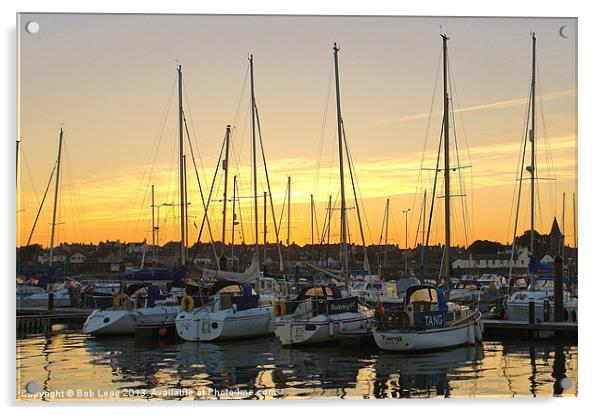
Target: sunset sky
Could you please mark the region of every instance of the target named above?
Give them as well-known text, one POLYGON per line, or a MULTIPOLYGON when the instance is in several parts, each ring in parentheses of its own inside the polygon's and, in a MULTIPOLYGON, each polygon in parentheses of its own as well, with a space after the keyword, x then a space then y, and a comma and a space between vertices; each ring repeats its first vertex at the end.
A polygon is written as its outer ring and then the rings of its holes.
MULTIPOLYGON (((22 138, 17 244, 25 244, 56 157, 59 127, 66 131, 57 242, 97 242, 101 240, 150 241, 150 185, 155 184, 156 204, 177 203, 177 115, 176 66, 182 64, 185 90, 185 109, 198 162, 202 165, 201 182, 207 196, 227 123, 235 126, 230 178, 239 175, 245 242, 252 243, 248 55, 254 54, 256 95, 276 214, 280 218, 288 175, 292 177, 291 240, 301 245, 310 242, 309 199, 314 194, 320 231, 323 225, 328 196, 338 197, 338 172, 332 43, 339 43, 342 111, 366 220, 366 243, 379 243, 386 198, 391 200, 389 242, 405 245, 403 209, 412 208, 408 217, 409 245, 414 245, 423 189, 431 196, 433 171, 435 164, 442 114, 441 33, 448 33, 457 140, 463 178, 467 214, 462 215, 461 198, 453 198, 452 244, 464 245, 476 239, 511 241, 512 204, 531 74, 531 31, 536 32, 538 41, 538 165, 540 177, 557 179, 540 182, 537 211, 537 231, 548 233, 554 214, 561 223, 562 193, 566 191, 566 241, 572 245, 573 223, 572 195, 577 186, 576 19, 246 16, 117 15, 20 15, 18 135, 22 138), (24 31, 25 23, 36 20, 41 28, 35 36, 24 31), (564 39, 558 31, 565 24, 564 39)), ((191 241, 202 218, 202 207, 190 156, 188 184, 191 241)), ((161 207, 160 243, 178 239, 178 210, 161 207)), ((52 193, 48 196, 32 242, 49 245, 52 193)), ((436 198, 431 243, 442 242, 442 199, 436 198)), ((219 239, 221 203, 211 206, 211 226, 215 239, 219 239)), ((527 228, 527 192, 521 200, 519 235, 527 228)), ((352 241, 360 242, 355 209, 349 211, 352 241)), ((339 219, 336 213, 332 223, 331 243, 339 240, 339 219)), ((286 240, 286 212, 282 221, 280 239, 286 240)), ((347 204, 353 206, 353 194, 347 181, 347 204)), ((457 171, 452 177, 455 195, 459 193, 457 171)), ((275 240, 270 220, 268 240, 275 240)), ((242 239, 238 228, 236 242, 242 239)))

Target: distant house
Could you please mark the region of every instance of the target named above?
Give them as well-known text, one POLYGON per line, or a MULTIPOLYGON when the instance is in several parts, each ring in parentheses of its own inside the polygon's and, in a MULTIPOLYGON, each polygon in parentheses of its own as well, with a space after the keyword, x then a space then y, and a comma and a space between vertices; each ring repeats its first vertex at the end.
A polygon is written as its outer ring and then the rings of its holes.
POLYGON ((87 258, 86 256, 79 252, 78 252, 74 254, 69 258, 69 262, 73 264, 81 264, 85 262, 86 262, 87 258))
POLYGON ((452 262, 453 269, 473 269, 471 270, 510 268, 511 266, 514 268, 527 268, 529 261, 529 257, 528 250, 524 248, 518 248, 515 253, 514 257, 512 259, 511 251, 499 251, 498 253, 490 254, 492 253, 474 254, 469 251, 452 262))
MULTIPOLYGON (((65 263, 66 261, 66 255, 62 254, 54 254, 53 257, 52 262, 55 263, 65 263)), ((49 259, 50 257, 49 253, 44 253, 43 255, 39 255, 37 259, 37 261, 41 264, 45 264, 49 263, 49 259)))

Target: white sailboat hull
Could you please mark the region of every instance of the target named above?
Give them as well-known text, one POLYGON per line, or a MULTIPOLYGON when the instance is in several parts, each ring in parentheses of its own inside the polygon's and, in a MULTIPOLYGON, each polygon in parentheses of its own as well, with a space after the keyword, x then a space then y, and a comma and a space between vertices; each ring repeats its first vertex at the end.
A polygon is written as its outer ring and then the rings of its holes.
POLYGON ((109 309, 105 310, 99 309, 92 312, 92 313, 86 320, 83 326, 83 332, 92 335, 119 335, 134 334, 136 326, 136 321, 132 310, 126 310, 122 309, 112 310, 109 309))
MULTIPOLYGON (((41 307, 48 307, 49 297, 48 291, 43 293, 36 293, 24 296, 17 295, 17 307, 24 308, 30 307, 34 308, 41 307)), ((71 306, 71 299, 68 292, 64 293, 55 293, 53 300, 53 307, 67 307, 71 306)))
POLYGON ((474 344, 482 339, 483 325, 480 316, 463 324, 457 326, 418 331, 412 330, 373 331, 374 339, 380 349, 389 351, 404 352, 450 348, 466 344, 474 344))
POLYGON ((146 308, 142 308, 134 311, 135 327, 140 328, 167 327, 173 327, 177 315, 181 310, 180 305, 173 305, 169 306, 158 306, 146 308))
POLYGON ((267 335, 273 333, 273 306, 261 307, 235 312, 231 309, 212 312, 205 308, 201 308, 190 311, 182 311, 176 316, 175 324, 178 335, 184 340, 206 342, 256 337, 267 335))
MULTIPOLYGON (((508 319, 511 321, 518 321, 529 322, 529 302, 508 302, 506 308, 508 315, 508 319)), ((569 322, 576 322, 578 309, 576 304, 570 303, 564 303, 564 309, 568 312, 569 322), (574 311, 574 318, 573 319, 573 313, 574 311)), ((544 306, 543 301, 535 301, 535 322, 539 323, 544 321, 544 306)), ((550 314, 549 318, 553 321, 554 315, 554 302, 551 301, 549 310, 550 314)))
POLYGON ((370 326, 371 318, 358 312, 346 312, 344 313, 329 315, 322 314, 309 319, 281 318, 274 322, 274 330, 275 334, 281 343, 286 346, 291 345, 316 344, 330 342, 337 340, 337 335, 345 331, 351 332, 366 329, 370 326))

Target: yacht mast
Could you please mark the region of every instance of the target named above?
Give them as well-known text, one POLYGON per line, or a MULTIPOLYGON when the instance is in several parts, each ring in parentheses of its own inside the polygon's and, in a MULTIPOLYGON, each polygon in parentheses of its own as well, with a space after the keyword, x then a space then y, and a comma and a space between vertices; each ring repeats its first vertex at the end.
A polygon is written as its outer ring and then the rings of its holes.
POLYGON ((382 265, 383 270, 386 269, 387 261, 387 250, 388 238, 389 216, 389 211, 390 199, 386 199, 385 220, 385 233, 384 242, 383 263, 383 267, 382 265))
POLYGON ((155 215, 155 189, 154 185, 155 184, 151 185, 151 216, 152 224, 151 228, 152 234, 152 257, 153 261, 156 261, 156 238, 155 215))
POLYGON ((428 191, 424 190, 422 206, 422 233, 421 254, 420 277, 421 283, 424 279, 424 267, 425 247, 425 238, 426 232, 425 234, 426 211, 426 204, 427 192, 428 191))
POLYGON ((310 194, 310 213, 311 233, 311 242, 312 248, 313 250, 314 240, 314 201, 313 194, 310 194))
POLYGON ((263 193, 263 251, 264 265, 267 258, 267 193, 265 190, 263 193))
POLYGON ((287 237, 286 242, 287 248, 290 244, 290 231, 291 209, 291 178, 292 177, 288 176, 287 181, 287 237))
POLYGON ((229 146, 230 142, 231 126, 227 124, 226 128, 225 145, 225 155, 222 168, 224 169, 224 183, 223 202, 222 235, 222 256, 225 255, 226 235, 227 208, 227 202, 228 180, 229 156, 229 146))
POLYGON ((342 118, 341 112, 339 75, 338 58, 339 47, 334 42, 334 48, 335 79, 336 91, 337 117, 338 146, 339 158, 340 193, 341 199, 341 219, 340 219, 342 271, 342 275, 345 280, 348 291, 350 288, 349 284, 348 265, 347 230, 346 213, 345 187, 344 182, 344 170, 343 147, 342 118))
POLYGON ((52 267, 53 261, 54 247, 56 220, 57 207, 58 201, 58 196, 60 177, 61 155, 63 135, 63 129, 61 128, 59 133, 59 137, 58 154, 56 164, 55 190, 54 195, 53 211, 51 227, 50 251, 49 262, 49 267, 52 267))
MULTIPOLYGON (((19 183, 19 159, 20 159, 19 155, 20 141, 18 138, 16 141, 16 188, 18 193, 19 183)), ((17 200, 19 200, 19 195, 17 192, 17 200)))
POLYGON ((186 202, 185 181, 184 141, 183 136, 183 115, 182 92, 182 72, 181 65, 178 65, 178 99, 179 113, 178 117, 179 129, 179 175, 180 197, 180 237, 181 235, 180 247, 181 265, 186 266, 186 231, 185 227, 186 221, 186 211, 185 206, 186 202))
POLYGON ((449 39, 446 34, 442 34, 443 44, 443 76, 444 100, 443 104, 444 112, 444 191, 445 213, 445 246, 443 254, 444 256, 443 266, 444 264, 443 276, 445 280, 445 291, 447 297, 449 295, 450 283, 450 246, 451 242, 450 191, 450 168, 449 164, 450 160, 449 149, 449 105, 448 82, 448 59, 447 42, 449 39))
POLYGON ((328 216, 327 229, 326 250, 326 259, 328 265, 329 248, 330 240, 331 223, 332 215, 332 195, 329 195, 328 204, 328 216))
POLYGON ((565 192, 563 192, 562 205, 562 233, 561 240, 559 248, 559 253, 564 259, 564 255, 565 235, 565 192))
POLYGON ((236 213, 237 181, 237 177, 238 176, 234 175, 233 182, 233 186, 232 209, 232 222, 231 241, 232 245, 231 252, 232 261, 232 265, 234 265, 234 255, 235 235, 236 217, 236 213))
POLYGON ((534 243, 535 239, 535 160, 535 118, 536 82, 536 38, 535 33, 532 33, 532 69, 531 92, 531 128, 529 133, 529 137, 531 144, 531 164, 527 168, 527 170, 530 174, 530 197, 531 201, 530 220, 530 254, 535 255, 534 243))
POLYGON ((252 126, 251 130, 252 136, 252 155, 253 159, 252 163, 253 173, 253 185, 254 215, 255 237, 255 246, 257 255, 259 255, 259 245, 258 210, 257 178, 256 139, 256 129, 255 125, 256 121, 255 106, 254 81, 253 59, 253 55, 250 55, 249 59, 250 69, 250 78, 251 110, 251 120, 252 126))

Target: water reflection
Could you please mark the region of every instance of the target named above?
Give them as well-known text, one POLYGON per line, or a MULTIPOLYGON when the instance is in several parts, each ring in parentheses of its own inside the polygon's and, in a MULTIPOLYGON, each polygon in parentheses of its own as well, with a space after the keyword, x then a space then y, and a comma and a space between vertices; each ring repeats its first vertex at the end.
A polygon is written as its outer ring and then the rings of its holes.
POLYGON ((97 391, 120 393, 130 390, 130 398, 157 399, 241 398, 252 399, 277 398, 398 398, 444 396, 528 396, 575 395, 577 391, 577 346, 558 343, 492 342, 433 353, 406 355, 382 352, 376 349, 365 350, 338 348, 333 346, 298 349, 283 349, 274 337, 228 343, 211 344, 143 340, 132 338, 95 339, 74 331, 61 331, 17 339, 18 386, 21 390, 28 381, 36 381, 42 389, 48 392, 75 387, 92 392, 87 398, 99 398, 97 391), (218 393, 225 390, 252 391, 250 395, 225 395, 218 393), (195 393, 173 396, 167 392, 175 389, 187 389, 195 393), (572 380, 572 388, 565 391, 561 386, 565 376, 572 380))

